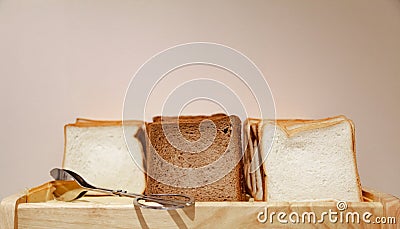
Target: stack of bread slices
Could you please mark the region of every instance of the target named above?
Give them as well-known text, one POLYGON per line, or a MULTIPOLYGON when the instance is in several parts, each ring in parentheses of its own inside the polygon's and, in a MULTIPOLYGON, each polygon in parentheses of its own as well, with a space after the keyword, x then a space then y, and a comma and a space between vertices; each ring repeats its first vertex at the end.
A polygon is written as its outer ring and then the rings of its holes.
POLYGON ((258 201, 328 201, 332 200, 355 201, 362 201, 360 180, 358 176, 355 153, 355 135, 353 122, 343 116, 317 120, 285 120, 247 119, 243 125, 238 117, 219 114, 210 116, 155 117, 152 122, 146 123, 139 121, 98 121, 78 118, 76 123, 65 125, 65 149, 63 166, 80 174, 93 184, 107 188, 122 189, 132 192, 151 194, 162 193, 179 193, 194 196, 197 201, 244 201, 251 197, 258 201), (210 169, 210 174, 203 173, 204 177, 196 178, 166 170, 159 163, 159 158, 177 167, 195 170, 206 166, 224 156, 227 151, 232 161, 238 161, 228 173, 224 174, 217 180, 194 187, 186 187, 181 184, 187 184, 190 179, 203 180, 219 171, 223 167, 210 169), (188 142, 186 146, 177 148, 170 142, 165 132, 169 128, 177 127, 182 135, 188 142), (213 143, 203 147, 200 139, 212 138, 213 143), (166 184, 160 177, 168 177, 174 183, 166 184), (241 129, 247 146, 242 148, 241 129))
POLYGON ((318 120, 270 120, 248 119, 245 125, 246 136, 248 137, 248 146, 244 157, 247 187, 250 193, 256 200, 273 201, 322 201, 327 200, 362 201, 361 187, 356 164, 354 127, 353 122, 342 115, 336 117, 318 120))

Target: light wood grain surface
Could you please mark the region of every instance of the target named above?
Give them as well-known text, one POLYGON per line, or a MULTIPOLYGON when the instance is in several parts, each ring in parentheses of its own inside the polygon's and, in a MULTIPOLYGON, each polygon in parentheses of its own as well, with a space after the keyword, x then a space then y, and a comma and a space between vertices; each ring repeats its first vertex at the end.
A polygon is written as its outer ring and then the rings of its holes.
POLYGON ((17 206, 21 203, 25 203, 27 202, 26 197, 26 192, 22 192, 15 194, 8 197, 2 200, 0 204, 0 229, 8 229, 17 228, 18 217, 17 210, 17 206))
POLYGON ((366 224, 366 223, 355 224, 343 222, 332 223, 325 217, 325 224, 314 223, 282 224, 278 222, 277 215, 273 216, 273 222, 268 218, 266 223, 259 222, 258 215, 262 219, 267 214, 263 214, 268 210, 268 214, 282 212, 288 213, 295 212, 300 215, 305 212, 314 212, 319 220, 322 213, 330 210, 345 214, 349 212, 358 212, 362 217, 362 213, 369 212, 374 216, 370 218, 373 222, 375 216, 387 216, 396 217, 396 221, 400 220, 400 200, 390 195, 364 188, 363 197, 369 201, 347 203, 347 210, 339 211, 335 202, 313 202, 291 203, 284 202, 280 203, 264 202, 197 202, 194 207, 170 211, 164 211, 138 208, 132 204, 132 199, 128 198, 97 196, 89 196, 73 202, 63 202, 55 200, 50 191, 58 192, 64 187, 62 183, 53 183, 39 186, 26 193, 21 193, 8 197, 1 202, 1 228, 103 228, 263 228, 267 227, 282 228, 400 228, 399 223, 391 225, 366 224))

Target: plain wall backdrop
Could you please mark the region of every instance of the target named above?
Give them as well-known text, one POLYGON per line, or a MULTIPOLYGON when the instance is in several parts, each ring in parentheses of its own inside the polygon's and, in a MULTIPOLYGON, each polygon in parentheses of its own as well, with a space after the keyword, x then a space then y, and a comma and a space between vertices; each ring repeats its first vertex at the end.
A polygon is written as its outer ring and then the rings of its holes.
POLYGON ((14 193, 50 180, 48 173, 51 168, 61 166, 63 151, 63 126, 78 117, 105 119, 121 119, 125 92, 132 76, 145 61, 158 52, 175 45, 196 41, 207 41, 227 45, 243 53, 256 63, 265 76, 275 98, 277 118, 320 118, 343 114, 354 120, 356 127, 357 159, 362 184, 378 190, 400 196, 400 152, 399 148, 400 110, 400 0, 344 0, 332 1, 328 0, 214 1, 100 1, 50 0, 24 1, 0 0, 0 94, 1 98, 0 167, 0 199, 14 193))

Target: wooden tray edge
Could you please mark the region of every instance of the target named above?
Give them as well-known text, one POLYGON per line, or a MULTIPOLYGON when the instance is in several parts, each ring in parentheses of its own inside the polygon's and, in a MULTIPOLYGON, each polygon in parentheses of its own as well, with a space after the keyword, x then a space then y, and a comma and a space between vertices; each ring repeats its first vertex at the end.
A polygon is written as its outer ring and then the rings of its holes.
MULTIPOLYGON (((62 183, 55 181, 51 181, 31 189, 28 191, 20 192, 3 199, 0 204, 0 229, 17 228, 18 217, 17 210, 19 204, 26 203, 42 203, 54 199, 50 194, 52 189, 54 191, 57 186, 62 185, 62 183), (38 198, 41 194, 43 197, 38 198)), ((363 187, 363 196, 365 200, 370 200, 373 202, 381 203, 383 207, 383 213, 386 215, 390 215, 400 219, 400 199, 392 195, 376 191, 367 187, 363 187)), ((199 202, 196 206, 232 206, 230 207, 239 206, 244 206, 243 203, 238 202, 199 202)), ((244 205, 251 205, 256 206, 265 204, 267 202, 247 202, 244 205)), ((305 205, 318 205, 317 202, 306 202, 298 204, 305 205)), ((286 202, 283 204, 297 204, 295 203, 290 203, 286 202)), ((273 205, 280 204, 278 203, 273 203, 273 205)), ((357 204, 356 202, 351 204, 357 204)), ((23 207, 29 207, 28 205, 23 207)))

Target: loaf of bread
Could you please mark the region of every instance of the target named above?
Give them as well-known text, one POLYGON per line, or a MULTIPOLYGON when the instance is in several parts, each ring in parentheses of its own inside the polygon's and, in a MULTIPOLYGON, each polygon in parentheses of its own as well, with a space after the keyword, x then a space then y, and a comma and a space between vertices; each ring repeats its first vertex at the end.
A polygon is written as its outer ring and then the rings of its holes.
POLYGON ((272 201, 308 201, 327 200, 362 201, 361 187, 356 163, 354 127, 352 121, 343 116, 317 120, 270 120, 248 119, 245 124, 245 133, 248 143, 244 158, 246 183, 249 191, 255 200, 272 201))
POLYGON ((171 117, 157 117, 153 118, 153 122, 146 124, 146 130, 148 135, 147 152, 147 171, 146 194, 175 193, 190 195, 194 197, 196 201, 240 201, 245 199, 245 192, 243 172, 241 137, 241 123, 239 118, 235 116, 229 116, 221 114, 210 116, 189 116, 171 117), (229 166, 233 161, 237 161, 225 176, 224 174, 217 180, 210 180, 215 175, 224 171, 224 166, 229 166), (180 132, 185 140, 181 140, 177 145, 171 142, 168 134, 175 134, 180 132), (161 161, 179 168, 188 169, 183 172, 164 165, 161 161), (223 162, 220 167, 209 166, 219 159, 223 162), (195 172, 208 167, 211 169, 199 173, 195 172), (186 185, 190 183, 195 185, 186 185))
POLYGON ((122 127, 122 121, 98 121, 87 119, 77 119, 76 123, 66 125, 64 130, 65 132, 65 147, 64 152, 63 167, 74 171, 80 174, 92 184, 99 187, 127 190, 130 192, 143 193, 145 188, 145 176, 142 170, 144 158, 145 142, 144 122, 138 121, 126 121, 122 127), (130 144, 131 156, 126 143, 130 144), (125 142, 124 134, 124 130, 127 137, 125 142))

